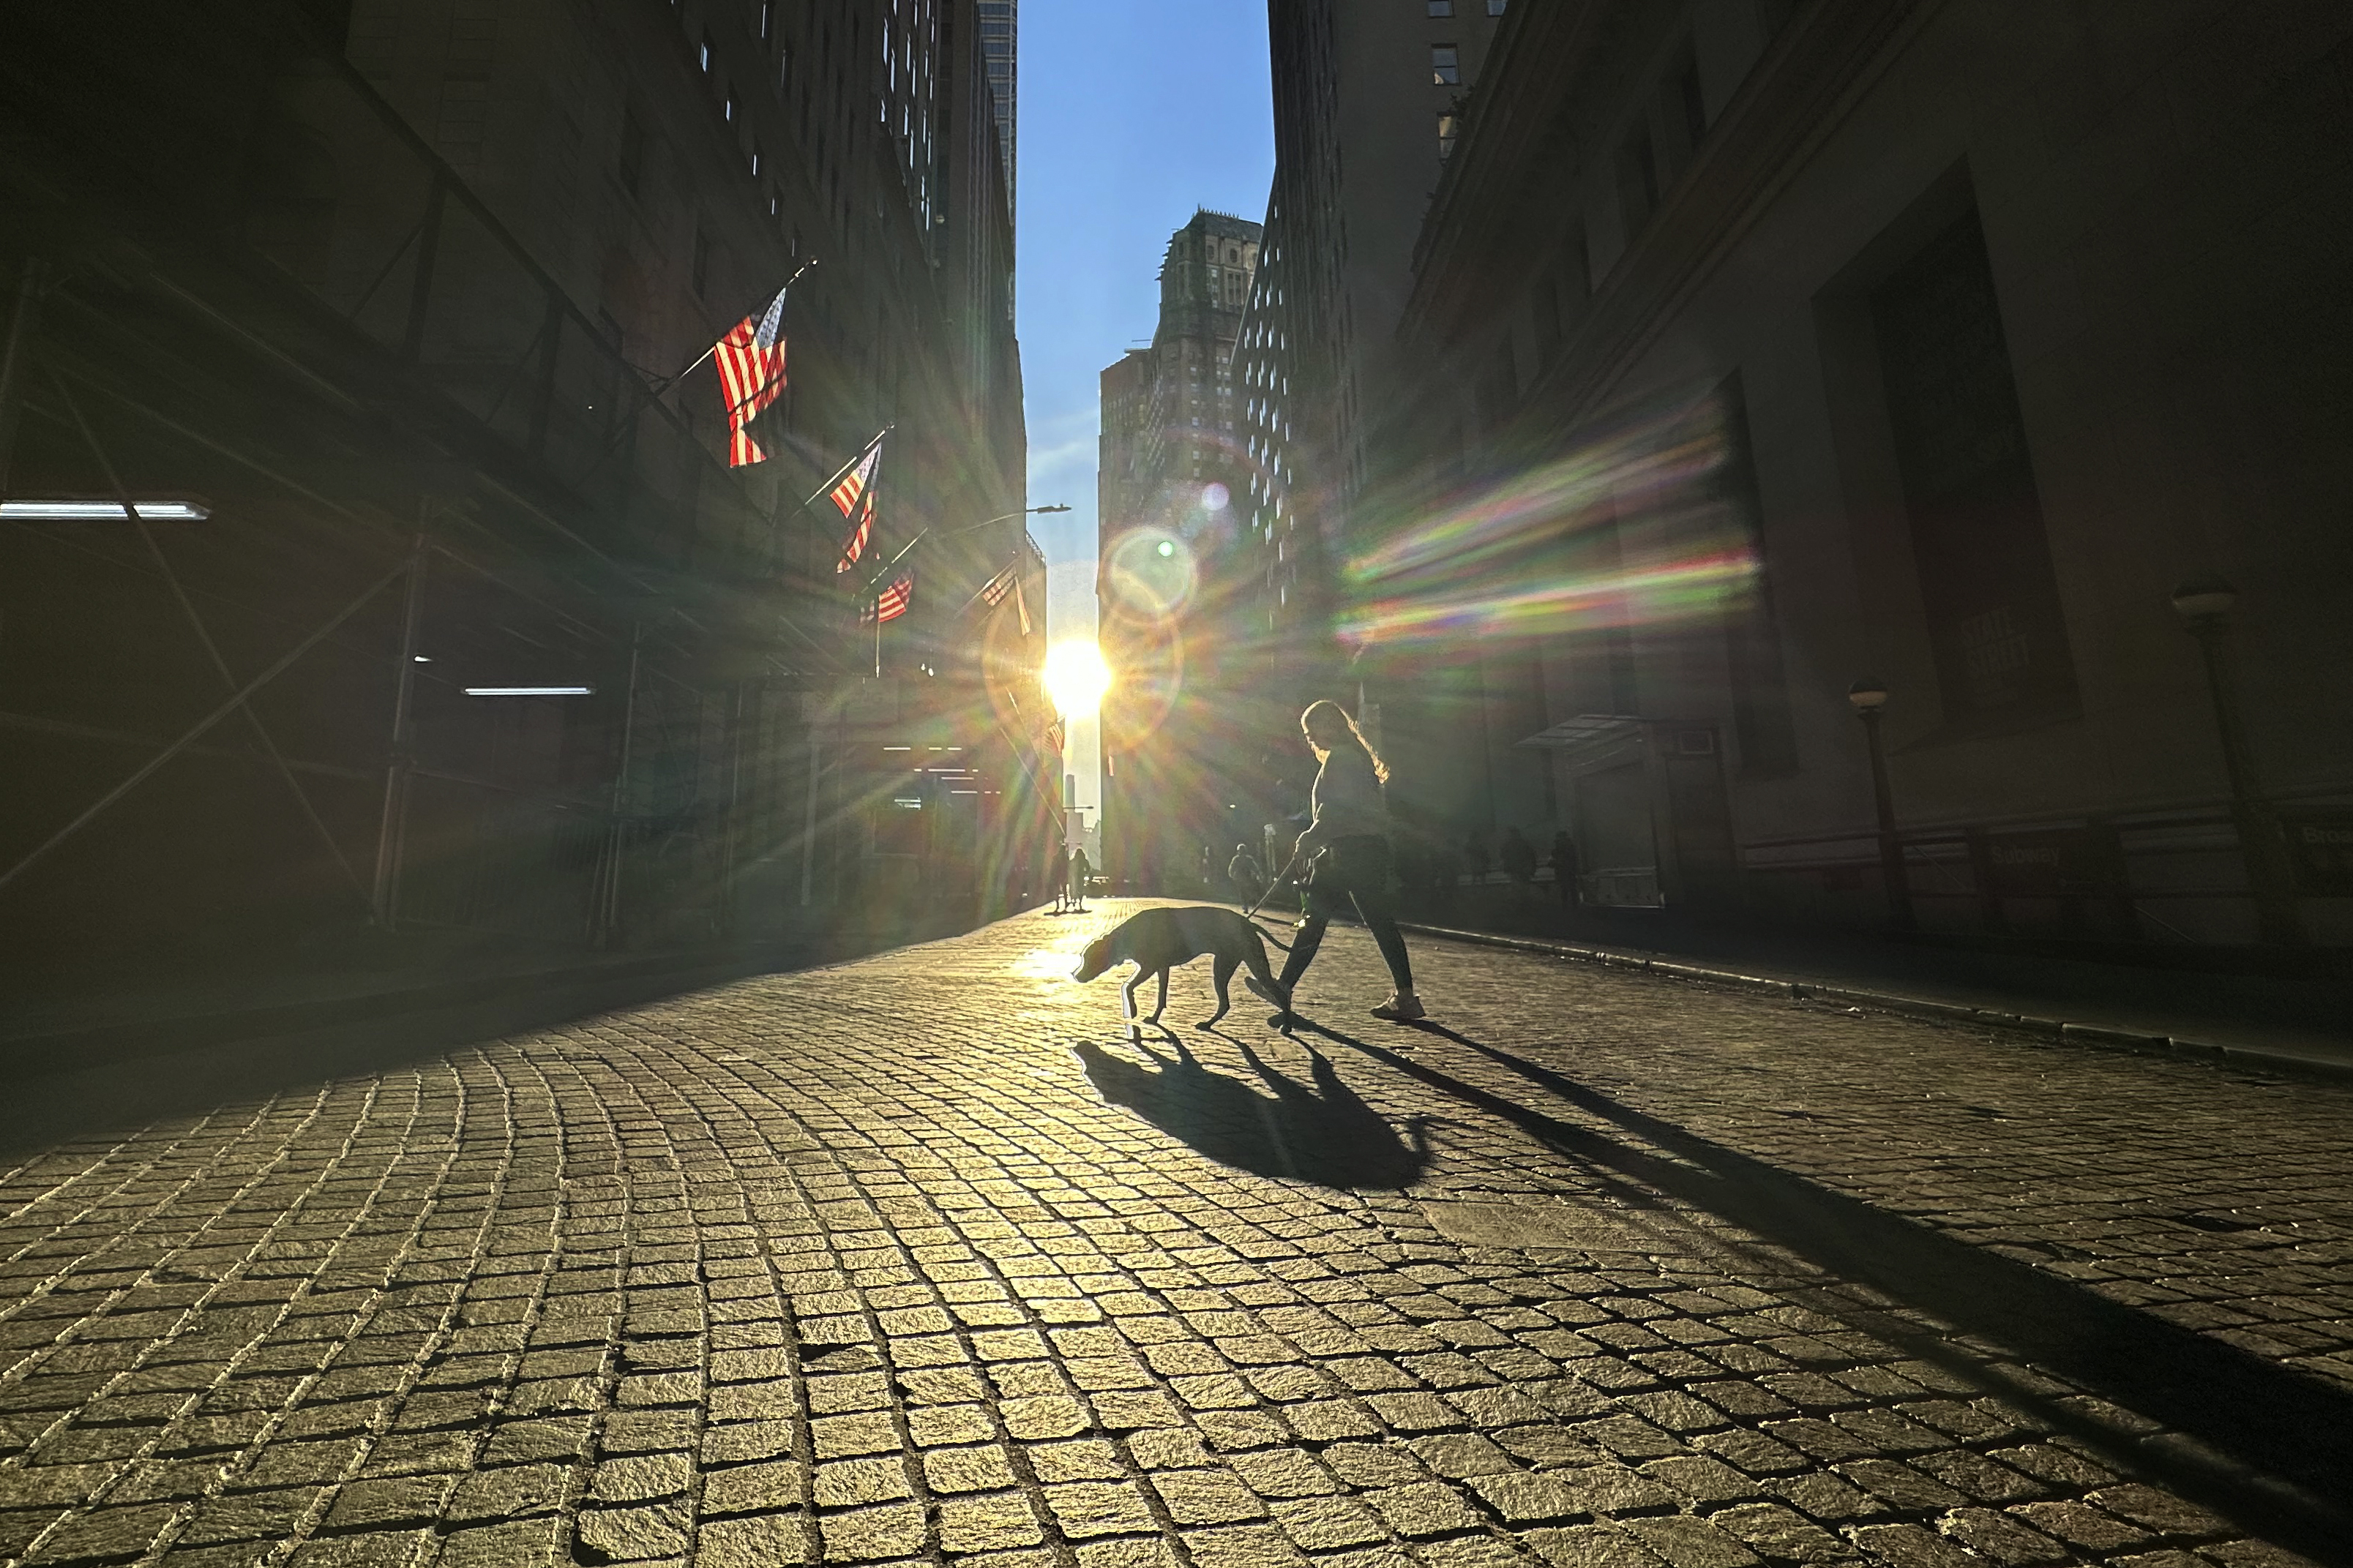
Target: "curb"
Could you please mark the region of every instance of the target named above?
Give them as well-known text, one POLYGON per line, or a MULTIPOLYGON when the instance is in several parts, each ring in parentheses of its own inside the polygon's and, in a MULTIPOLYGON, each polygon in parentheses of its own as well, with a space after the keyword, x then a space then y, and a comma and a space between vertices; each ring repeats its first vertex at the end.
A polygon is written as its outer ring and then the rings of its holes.
POLYGON ((2105 1050, 2169 1057, 2210 1065, 2289 1071, 2353 1081, 2353 1058, 2313 1057, 2184 1037, 2159 1035, 2089 1021, 2065 1020, 1980 1008, 1894 993, 1774 978, 1600 948, 1588 948, 1479 931, 1399 921, 1400 929, 1423 936, 1652 973, 1672 979, 1750 990, 1801 1000, 1826 1000, 1936 1021, 2003 1029, 2105 1050))

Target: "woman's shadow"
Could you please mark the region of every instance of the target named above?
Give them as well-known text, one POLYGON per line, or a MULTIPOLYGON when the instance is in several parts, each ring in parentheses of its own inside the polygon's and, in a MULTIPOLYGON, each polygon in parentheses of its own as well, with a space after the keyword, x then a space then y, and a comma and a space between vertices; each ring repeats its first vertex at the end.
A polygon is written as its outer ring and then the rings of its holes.
POLYGON ((1131 1042, 1155 1064, 1149 1068, 1115 1058, 1092 1041, 1075 1047, 1088 1076, 1107 1102, 1124 1106, 1212 1160, 1260 1174, 1300 1180, 1342 1189, 1401 1189, 1417 1182, 1430 1160, 1425 1118, 1409 1119, 1406 1136, 1347 1087, 1322 1054, 1310 1046, 1312 1089, 1271 1068, 1246 1045, 1235 1042, 1247 1062, 1272 1092, 1271 1099, 1240 1079, 1207 1069, 1173 1031, 1159 1032, 1175 1054, 1165 1058, 1139 1037, 1131 1042))

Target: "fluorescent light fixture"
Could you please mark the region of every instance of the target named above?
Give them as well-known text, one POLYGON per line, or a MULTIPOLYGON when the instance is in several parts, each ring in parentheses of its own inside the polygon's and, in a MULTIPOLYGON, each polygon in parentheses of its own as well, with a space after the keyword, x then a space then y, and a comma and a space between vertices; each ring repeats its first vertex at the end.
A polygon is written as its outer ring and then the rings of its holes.
POLYGON ((510 697, 569 697, 592 695, 593 689, 586 686, 530 686, 526 687, 470 687, 463 689, 469 697, 503 698, 510 697))
MULTIPOLYGON (((0 500, 0 521, 126 521, 126 510, 120 500, 90 499, 0 500)), ((203 521, 210 516, 210 508, 203 502, 185 498, 134 498, 131 505, 141 521, 203 521)))
POLYGON ((431 656, 418 655, 412 656, 413 662, 421 663, 433 662, 431 656))
POLYGON ((910 752, 913 749, 910 746, 886 746, 881 749, 887 752, 910 752))

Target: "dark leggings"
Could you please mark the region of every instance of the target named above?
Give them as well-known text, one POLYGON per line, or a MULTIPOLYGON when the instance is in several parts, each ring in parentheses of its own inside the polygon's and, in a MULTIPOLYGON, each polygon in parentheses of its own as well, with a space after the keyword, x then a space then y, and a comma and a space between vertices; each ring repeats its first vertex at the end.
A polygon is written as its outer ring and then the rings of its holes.
POLYGON ((1350 902, 1374 938, 1398 993, 1412 993, 1413 984, 1409 956, 1388 899, 1389 847, 1386 838, 1366 836, 1337 838, 1315 862, 1307 891, 1307 917, 1299 928, 1280 978, 1284 988, 1293 987, 1314 961, 1332 916, 1350 902))

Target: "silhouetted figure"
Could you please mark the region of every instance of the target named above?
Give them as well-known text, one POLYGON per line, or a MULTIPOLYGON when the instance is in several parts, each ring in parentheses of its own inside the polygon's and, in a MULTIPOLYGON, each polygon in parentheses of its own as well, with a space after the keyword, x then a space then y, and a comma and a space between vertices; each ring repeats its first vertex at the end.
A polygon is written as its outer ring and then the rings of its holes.
POLYGON ((1468 877, 1473 884, 1483 882, 1492 863, 1492 854, 1486 831, 1482 828, 1473 828, 1466 837, 1463 847, 1463 859, 1468 877))
POLYGON ((1227 877, 1238 901, 1246 905, 1255 905, 1265 892, 1266 876, 1248 844, 1236 844, 1234 854, 1227 868, 1227 877))
POLYGON ((1515 825, 1506 828, 1498 849, 1502 867, 1514 887, 1516 907, 1525 907, 1537 863, 1536 851, 1515 825))
POLYGON ((1556 831, 1551 845, 1551 864, 1561 906, 1565 910, 1576 909, 1582 904, 1579 884, 1579 858, 1576 841, 1567 829, 1556 831))
POLYGON ((1389 818, 1382 791, 1388 772, 1349 717, 1336 703, 1319 700, 1303 713, 1301 728, 1321 764, 1311 793, 1312 820, 1298 842, 1300 854, 1309 858, 1308 914, 1300 925, 1283 970, 1272 987, 1250 978, 1250 990, 1277 1005, 1279 1026, 1290 1027, 1292 992, 1314 958, 1332 914, 1351 902, 1377 943, 1396 987, 1389 1001, 1371 1010, 1374 1016, 1394 1022, 1412 1022, 1425 1016, 1414 989, 1409 957, 1388 897, 1390 869, 1389 818))
POLYGON ((1089 879, 1092 874, 1092 866, 1082 847, 1073 847, 1069 864, 1068 896, 1074 912, 1084 912, 1084 899, 1089 879))

